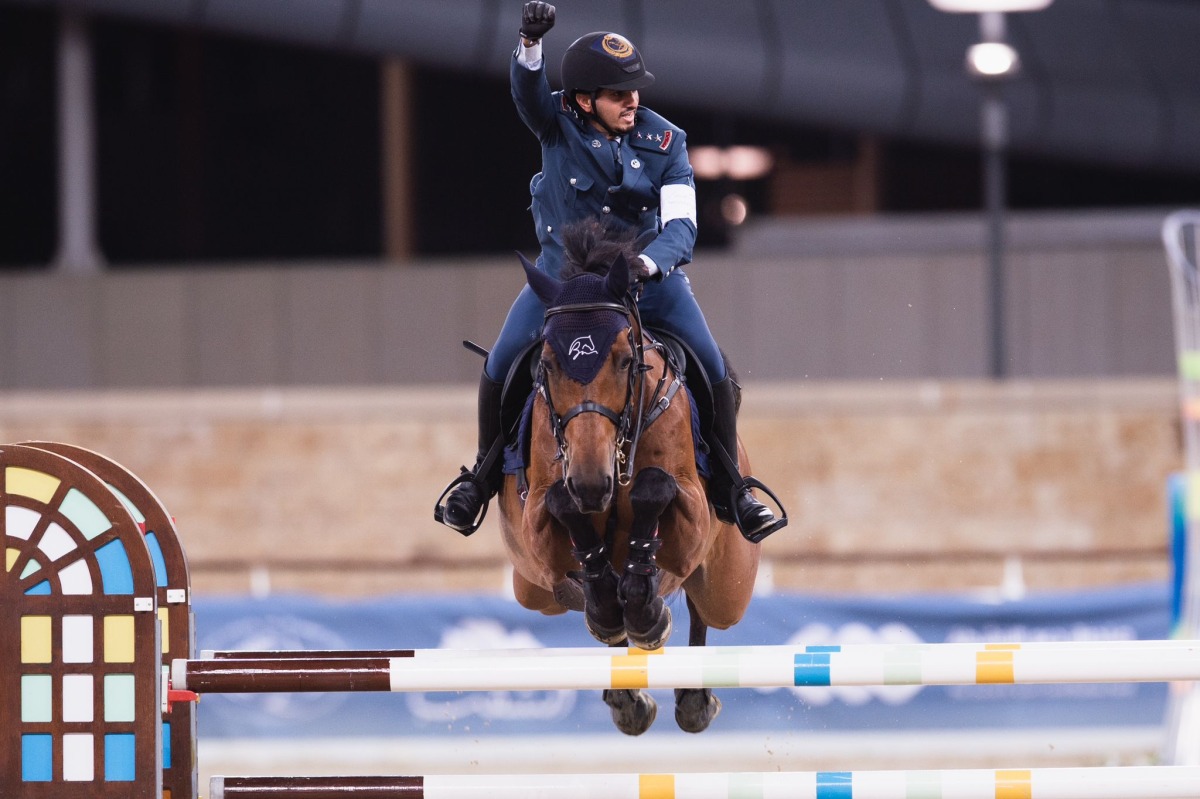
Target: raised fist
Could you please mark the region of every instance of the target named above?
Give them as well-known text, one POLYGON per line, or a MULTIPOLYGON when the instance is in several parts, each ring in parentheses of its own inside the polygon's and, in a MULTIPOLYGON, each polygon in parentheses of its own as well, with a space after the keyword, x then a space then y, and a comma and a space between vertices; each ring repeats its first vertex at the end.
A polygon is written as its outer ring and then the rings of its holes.
POLYGON ((541 39, 555 24, 555 7, 548 3, 537 0, 531 0, 523 5, 522 16, 522 23, 519 33, 525 39, 534 40, 541 39))

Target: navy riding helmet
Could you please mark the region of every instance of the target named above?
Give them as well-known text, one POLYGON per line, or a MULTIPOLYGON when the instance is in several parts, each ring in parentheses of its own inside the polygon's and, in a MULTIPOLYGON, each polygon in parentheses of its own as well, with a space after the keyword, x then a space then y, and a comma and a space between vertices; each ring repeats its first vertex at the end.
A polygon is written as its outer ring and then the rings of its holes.
POLYGON ((561 65, 561 78, 563 87, 572 98, 575 92, 594 93, 603 88, 619 91, 636 90, 649 86, 654 80, 653 74, 646 70, 641 54, 629 40, 619 34, 608 32, 591 32, 577 39, 568 48, 563 57, 561 65))

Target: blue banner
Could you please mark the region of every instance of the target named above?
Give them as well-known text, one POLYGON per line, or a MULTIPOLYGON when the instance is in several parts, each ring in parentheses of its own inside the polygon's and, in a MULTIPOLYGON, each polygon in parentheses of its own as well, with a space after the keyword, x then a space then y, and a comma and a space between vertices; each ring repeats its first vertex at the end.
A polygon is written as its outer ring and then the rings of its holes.
MULTIPOLYGON (((743 621, 728 631, 710 630, 710 645, 911 643, 1162 639, 1169 636, 1170 588, 1155 584, 1097 591, 1045 594, 1011 602, 929 595, 898 598, 779 595, 756 597, 743 621)), ((1159 726, 1166 712, 1167 690, 1163 683, 960 686, 818 687, 718 690, 725 708, 711 729, 728 732, 768 730, 813 731, 1128 726, 1159 726)), ((396 597, 353 602, 276 594, 262 601, 246 598, 197 598, 194 602, 199 649, 310 649, 427 648, 478 649, 597 646, 585 630, 580 613, 548 618, 495 595, 396 597)), ((612 722, 597 690, 384 694, 277 694, 205 695, 198 709, 201 738, 395 736, 456 736, 486 730, 489 735, 528 735, 612 731, 612 722)), ((686 644, 686 608, 681 596, 672 600, 676 645, 686 644)), ((662 708, 672 707, 671 691, 654 691, 662 708)))

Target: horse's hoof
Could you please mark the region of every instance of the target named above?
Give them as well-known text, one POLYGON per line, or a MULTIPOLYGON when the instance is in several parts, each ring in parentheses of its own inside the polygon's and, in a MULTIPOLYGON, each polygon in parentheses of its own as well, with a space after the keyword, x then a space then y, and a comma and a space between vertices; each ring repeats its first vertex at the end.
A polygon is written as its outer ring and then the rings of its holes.
POLYGON ((581 586, 585 605, 585 618, 588 630, 598 641, 607 645, 615 645, 626 641, 626 636, 624 612, 619 593, 617 576, 606 563, 601 574, 584 578, 581 586))
POLYGON ((655 650, 664 646, 672 633, 672 615, 670 609, 659 597, 644 611, 651 612, 656 604, 659 611, 648 625, 641 625, 642 629, 637 629, 638 625, 630 625, 630 614, 626 612, 625 621, 625 626, 628 637, 630 643, 638 648, 646 650, 655 650))
POLYGON ((588 631, 597 641, 606 645, 613 646, 620 645, 626 641, 627 635, 624 626, 608 628, 594 621, 590 614, 585 613, 585 620, 588 631))
POLYGON ((676 722, 681 730, 691 733, 699 733, 705 731, 721 711, 722 705, 718 697, 709 689, 675 689, 676 702, 675 713, 676 722))
POLYGON ((649 693, 641 690, 611 689, 602 691, 605 703, 609 705, 615 726, 626 735, 635 736, 640 735, 648 730, 656 719, 657 711, 657 703, 649 693))

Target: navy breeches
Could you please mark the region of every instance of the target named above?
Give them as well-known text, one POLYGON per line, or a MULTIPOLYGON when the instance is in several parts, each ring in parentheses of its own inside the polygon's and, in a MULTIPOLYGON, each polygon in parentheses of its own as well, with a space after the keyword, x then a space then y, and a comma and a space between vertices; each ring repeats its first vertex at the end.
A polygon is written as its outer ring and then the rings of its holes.
MULTIPOLYGON (((694 351, 712 382, 718 382, 726 377, 724 360, 691 289, 687 276, 682 269, 676 269, 663 282, 645 282, 638 305, 643 324, 662 330, 679 338, 694 351)), ((546 308, 526 285, 515 300, 485 363, 485 374, 495 382, 504 382, 514 361, 525 348, 540 336, 546 308)))

